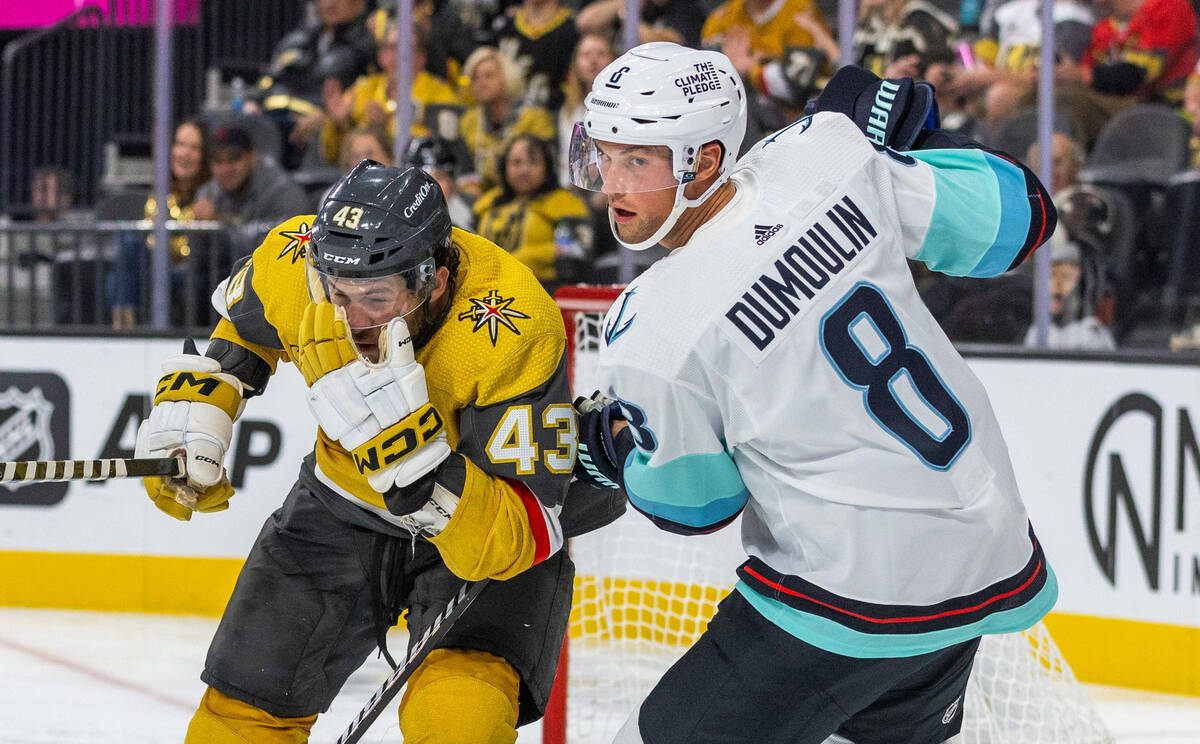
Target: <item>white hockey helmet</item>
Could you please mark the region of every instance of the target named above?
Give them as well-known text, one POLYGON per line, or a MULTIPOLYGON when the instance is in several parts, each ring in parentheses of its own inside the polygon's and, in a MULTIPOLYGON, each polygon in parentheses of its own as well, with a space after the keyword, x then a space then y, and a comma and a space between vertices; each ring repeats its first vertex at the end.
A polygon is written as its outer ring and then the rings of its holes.
MULTIPOLYGON (((704 203, 729 176, 746 131, 747 105, 745 89, 729 58, 720 52, 695 50, 668 42, 651 42, 631 49, 598 73, 585 102, 585 120, 576 124, 570 151, 571 183, 586 190, 630 193, 676 188, 675 208, 653 236, 636 244, 621 243, 632 250, 643 250, 656 244, 668 233, 684 210, 704 203), (631 176, 617 183, 612 173, 605 170, 596 142, 668 147, 671 152, 671 173, 655 178, 631 176), (697 199, 686 199, 683 188, 694 179, 698 155, 703 144, 715 141, 722 144, 724 152, 717 180, 697 199), (606 174, 610 185, 605 188, 606 174)), ((610 225, 620 241, 610 210, 610 225)))

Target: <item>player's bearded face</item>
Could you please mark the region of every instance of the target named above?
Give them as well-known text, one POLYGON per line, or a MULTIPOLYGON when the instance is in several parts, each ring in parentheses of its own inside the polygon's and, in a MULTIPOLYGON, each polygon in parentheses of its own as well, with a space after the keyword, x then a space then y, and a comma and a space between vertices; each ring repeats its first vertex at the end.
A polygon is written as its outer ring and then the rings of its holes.
POLYGON ((330 302, 345 309, 352 337, 360 354, 370 362, 377 362, 379 353, 378 342, 380 330, 395 317, 404 317, 412 334, 416 335, 426 320, 428 303, 408 289, 406 282, 400 276, 388 276, 377 279, 368 280, 329 278, 327 291, 330 302))

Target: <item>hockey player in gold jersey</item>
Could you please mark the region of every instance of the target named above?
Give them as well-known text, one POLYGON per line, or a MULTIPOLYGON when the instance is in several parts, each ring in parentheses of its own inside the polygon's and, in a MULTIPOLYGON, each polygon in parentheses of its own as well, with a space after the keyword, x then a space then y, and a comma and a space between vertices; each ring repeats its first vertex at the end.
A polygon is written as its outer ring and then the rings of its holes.
MULTIPOLYGON (((295 217, 274 229, 251 256, 239 262, 213 297, 222 317, 203 356, 186 352, 168 359, 151 414, 138 432, 139 457, 187 452, 187 479, 145 479, 155 505, 178 519, 192 518, 179 493, 196 498, 197 512, 221 511, 232 494, 223 466, 234 420, 251 397, 260 394, 279 362, 294 362, 306 380, 308 405, 319 426, 314 451, 303 460, 297 482, 256 539, 210 648, 202 677, 208 687, 186 735, 190 744, 305 742, 314 721, 406 608, 409 630, 419 632, 467 579, 496 578, 411 678, 399 711, 405 742, 498 744, 515 742, 517 725, 539 718, 547 700, 570 607, 573 567, 564 550, 559 513, 575 459, 576 433, 565 368, 565 333, 558 309, 526 267, 483 238, 452 228, 437 182, 418 169, 400 170, 364 160, 335 186, 316 216, 295 217)), ((311 419, 300 414, 292 430, 304 432, 311 419)))

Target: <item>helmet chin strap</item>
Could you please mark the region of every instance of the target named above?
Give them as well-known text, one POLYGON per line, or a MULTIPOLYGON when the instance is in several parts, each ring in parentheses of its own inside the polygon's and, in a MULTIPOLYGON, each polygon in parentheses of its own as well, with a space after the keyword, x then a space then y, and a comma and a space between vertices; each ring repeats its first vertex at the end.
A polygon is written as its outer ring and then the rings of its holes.
POLYGON ((675 201, 671 212, 667 216, 661 226, 646 240, 636 243, 629 243, 621 239, 614 220, 611 207, 608 211, 608 218, 613 235, 621 245, 630 250, 641 251, 648 249, 659 243, 668 234, 684 211, 691 207, 698 207, 706 201, 727 178, 727 173, 723 173, 699 198, 689 199, 683 194, 688 183, 682 182, 676 187, 675 201))

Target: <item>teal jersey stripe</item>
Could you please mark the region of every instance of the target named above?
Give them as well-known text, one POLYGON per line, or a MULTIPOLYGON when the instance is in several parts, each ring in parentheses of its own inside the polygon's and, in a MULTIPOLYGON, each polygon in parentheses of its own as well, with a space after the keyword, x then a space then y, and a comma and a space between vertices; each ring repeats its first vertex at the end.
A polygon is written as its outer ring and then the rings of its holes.
POLYGON ((991 247, 969 274, 973 277, 990 277, 1006 272, 1024 245, 1030 228, 1031 210, 1024 173, 1015 165, 992 153, 984 153, 985 160, 995 173, 999 191, 1001 211, 1000 227, 991 247))
POLYGON ((831 620, 800 611, 760 594, 742 580, 734 588, 762 615, 786 632, 805 642, 827 651, 854 658, 893 658, 933 652, 987 634, 996 634, 1022 631, 1034 625, 1051 610, 1057 599, 1058 590, 1057 581, 1052 569, 1047 565, 1047 579, 1041 590, 1027 603, 1019 607, 994 613, 974 623, 958 627, 918 634, 870 634, 852 630, 831 620))
POLYGON ((630 500, 638 510, 685 526, 701 528, 719 523, 737 514, 747 503, 749 494, 732 459, 725 452, 686 455, 657 466, 650 465, 647 457, 635 449, 627 459, 623 471, 625 489, 630 500))
POLYGON ((971 276, 983 257, 990 251, 1002 229, 1003 208, 998 174, 988 161, 984 152, 976 149, 938 149, 908 152, 911 156, 928 164, 934 177, 936 198, 926 234, 915 259, 927 264, 933 270, 953 276, 971 276))

